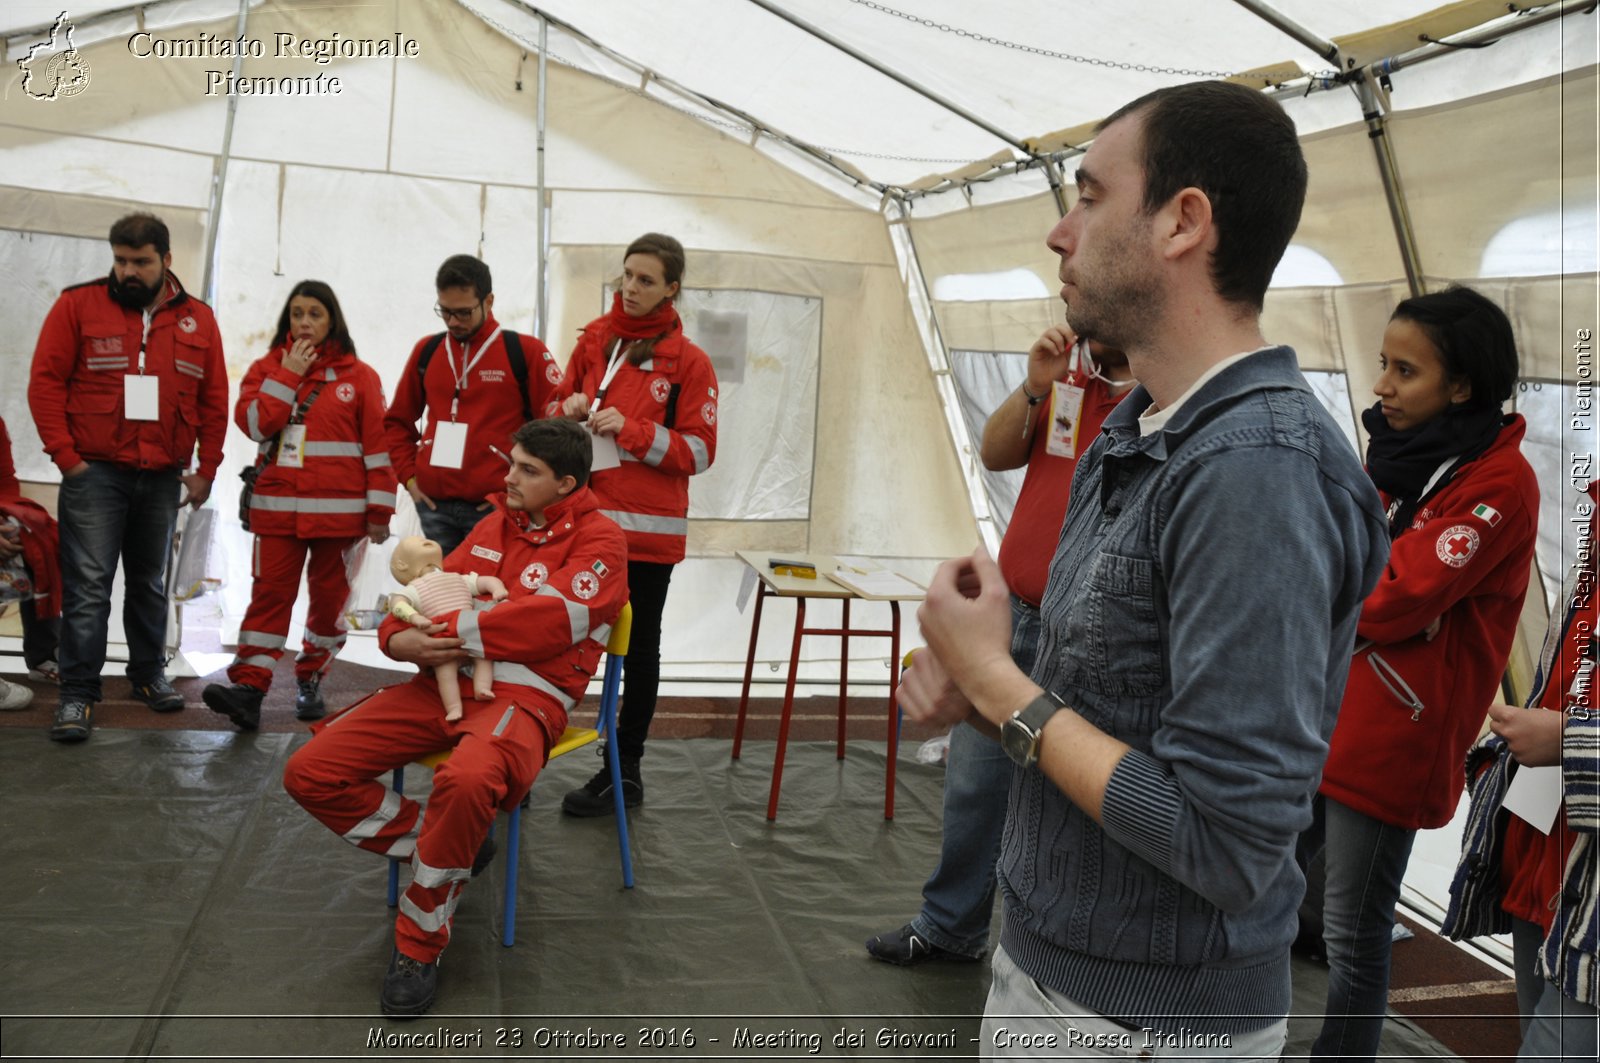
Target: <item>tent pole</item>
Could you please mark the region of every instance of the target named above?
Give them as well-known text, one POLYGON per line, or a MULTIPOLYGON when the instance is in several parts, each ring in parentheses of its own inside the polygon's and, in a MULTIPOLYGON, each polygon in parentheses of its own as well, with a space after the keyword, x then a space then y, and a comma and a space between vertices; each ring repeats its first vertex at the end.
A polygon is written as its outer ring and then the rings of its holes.
POLYGON ((1234 0, 1238 4, 1314 52, 1337 68, 1342 67, 1338 46, 1331 41, 1321 37, 1260 0, 1234 0))
MULTIPOLYGON (((220 154, 216 163, 207 212, 208 223, 204 263, 200 289, 205 295, 205 301, 214 306, 216 301, 213 285, 216 277, 216 259, 221 207, 231 149, 238 99, 238 95, 229 93, 225 124, 220 154)), ((246 35, 249 0, 239 0, 239 11, 236 26, 236 39, 243 39, 246 35)), ((235 54, 232 72, 236 81, 242 72, 243 54, 235 54)))
POLYGON ((1392 142, 1387 133, 1386 122, 1369 78, 1363 75, 1353 82, 1360 102, 1375 155, 1410 292, 1413 297, 1423 294, 1424 288, 1420 258, 1401 180, 1394 158, 1392 142))
POLYGON ((1043 162, 1046 173, 1057 208, 1059 216, 1064 217, 1068 212, 1068 207, 1066 201, 1060 167, 1054 158, 1045 155, 1043 162))
POLYGON ((784 10, 768 0, 750 0, 758 6, 897 82, 1030 156, 1036 154, 1020 139, 1004 131, 955 103, 946 99, 819 28, 784 10))
POLYGON ((545 153, 547 117, 546 105, 548 34, 548 21, 541 13, 538 55, 537 100, 536 181, 537 200, 536 205, 536 310, 533 335, 544 337, 547 333, 546 323, 548 288, 547 264, 548 236, 546 228, 546 200, 545 153))

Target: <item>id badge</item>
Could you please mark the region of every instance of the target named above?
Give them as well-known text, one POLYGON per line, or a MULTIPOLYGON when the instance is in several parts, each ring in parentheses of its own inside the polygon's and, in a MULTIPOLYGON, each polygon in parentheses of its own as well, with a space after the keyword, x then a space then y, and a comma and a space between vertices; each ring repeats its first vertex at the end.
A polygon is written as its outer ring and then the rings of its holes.
POLYGON ((468 425, 464 422, 441 421, 435 423, 432 449, 429 458, 429 463, 436 468, 458 470, 463 467, 468 425))
POLYGON ((128 374, 123 377, 125 385, 125 420, 152 421, 159 420, 160 409, 159 386, 159 377, 152 375, 141 375, 128 374))
POLYGON ((1083 388, 1061 381, 1056 381, 1053 386, 1054 390, 1047 443, 1047 454, 1071 459, 1076 457, 1078 446, 1078 429, 1085 393, 1083 388))
POLYGON ((281 467, 300 468, 304 466, 306 435, 306 426, 302 424, 288 424, 281 431, 276 463, 281 467))
POLYGON ((615 437, 596 434, 591 433, 592 453, 591 472, 596 472, 620 466, 621 462, 620 452, 615 441, 615 437))

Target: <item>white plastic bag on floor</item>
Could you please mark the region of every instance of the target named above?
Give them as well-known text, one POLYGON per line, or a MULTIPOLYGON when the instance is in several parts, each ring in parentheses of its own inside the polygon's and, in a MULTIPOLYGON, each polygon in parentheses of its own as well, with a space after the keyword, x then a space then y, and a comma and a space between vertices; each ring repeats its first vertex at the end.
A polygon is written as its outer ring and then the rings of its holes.
POLYGON ((949 732, 924 741, 918 748, 915 755, 918 763, 931 765, 942 764, 947 760, 950 741, 949 732))

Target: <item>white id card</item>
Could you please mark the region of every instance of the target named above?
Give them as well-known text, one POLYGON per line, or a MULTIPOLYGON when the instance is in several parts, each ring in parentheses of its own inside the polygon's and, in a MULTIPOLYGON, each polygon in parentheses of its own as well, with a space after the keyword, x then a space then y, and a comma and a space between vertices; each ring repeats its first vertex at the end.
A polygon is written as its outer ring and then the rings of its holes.
POLYGON ((152 375, 136 375, 130 374, 124 376, 125 388, 125 420, 154 421, 159 420, 160 409, 159 388, 159 377, 152 375))
POLYGON ((1054 390, 1047 443, 1047 451, 1050 455, 1067 458, 1076 458, 1078 445, 1078 427, 1085 395, 1084 389, 1063 381, 1056 381, 1053 386, 1054 390))
POLYGON ((463 422, 441 421, 436 422, 429 462, 434 468, 449 469, 462 469, 467 435, 467 424, 463 422))
POLYGON ((613 436, 608 436, 591 433, 592 453, 591 473, 617 467, 621 464, 620 452, 613 436))
POLYGON ((306 435, 306 426, 302 424, 289 424, 282 429, 279 439, 279 445, 275 461, 278 466, 289 468, 300 468, 304 466, 306 435))

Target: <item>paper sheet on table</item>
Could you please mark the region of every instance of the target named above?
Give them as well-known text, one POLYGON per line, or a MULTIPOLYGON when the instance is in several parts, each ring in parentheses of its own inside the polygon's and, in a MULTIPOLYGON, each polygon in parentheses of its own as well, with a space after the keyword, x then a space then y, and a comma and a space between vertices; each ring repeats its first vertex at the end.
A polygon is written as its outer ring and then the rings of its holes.
POLYGON ((926 588, 894 572, 880 571, 862 573, 842 569, 828 575, 833 581, 865 597, 922 597, 926 588))
POLYGON ((1562 781, 1560 765, 1534 767, 1520 766, 1507 790, 1503 803, 1505 809, 1523 819, 1542 833, 1549 835, 1562 799, 1562 781))

